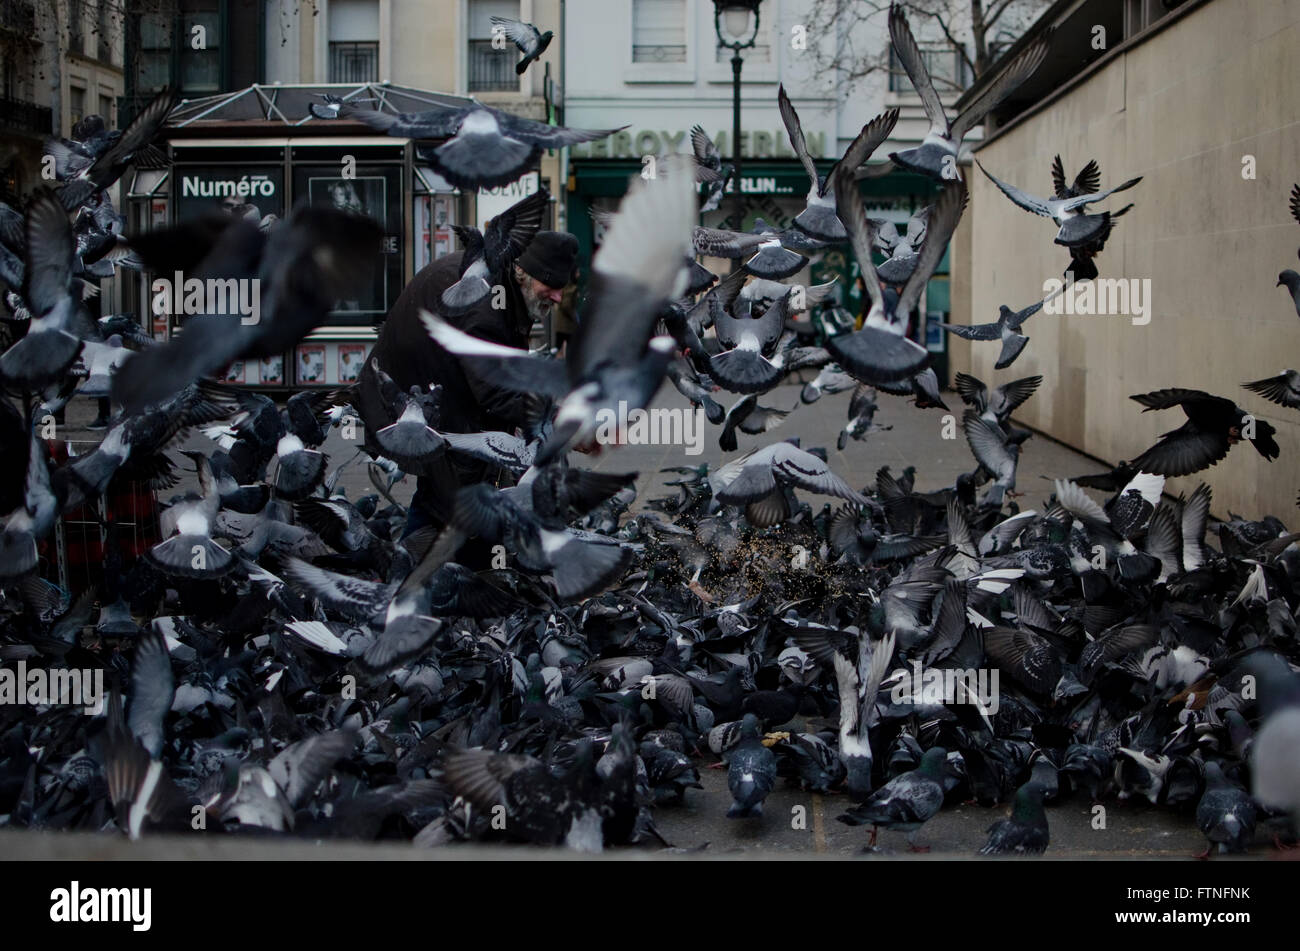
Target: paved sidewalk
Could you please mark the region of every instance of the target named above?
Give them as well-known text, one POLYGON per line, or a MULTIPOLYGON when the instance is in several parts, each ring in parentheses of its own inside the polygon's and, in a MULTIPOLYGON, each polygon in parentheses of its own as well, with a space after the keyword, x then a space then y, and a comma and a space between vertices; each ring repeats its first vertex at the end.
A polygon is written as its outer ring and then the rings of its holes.
MULTIPOLYGON (((950 410, 916 408, 910 400, 881 394, 875 423, 892 429, 870 434, 862 441, 850 441, 842 453, 835 448, 838 435, 846 420, 850 393, 825 396, 811 406, 800 403, 801 384, 788 383, 759 398, 761 406, 793 410, 780 427, 758 437, 739 433, 737 453, 722 453, 717 442, 722 428, 705 422, 702 453, 691 456, 683 445, 628 445, 603 448, 599 455, 570 454, 571 464, 611 472, 640 471, 638 506, 653 497, 671 492, 663 483, 677 476, 658 471, 669 466, 709 464, 712 469, 747 450, 798 435, 804 448, 825 447, 832 469, 856 487, 874 486, 876 469, 887 464, 896 474, 909 465, 916 466, 916 489, 927 492, 952 485, 959 474, 973 470, 974 462, 960 425, 963 406, 955 393, 944 394, 950 410), (943 439, 948 413, 954 418, 946 430, 956 438, 943 439)), ((1017 482, 1021 508, 1040 507, 1052 489, 1049 479, 1102 471, 1105 466, 1042 435, 1034 435, 1023 447, 1017 482)), ((99 441, 103 434, 84 429, 95 414, 95 401, 75 398, 68 406, 66 434, 83 452, 99 441)), ((347 468, 340 483, 351 499, 373 491, 363 458, 347 468)), ((323 447, 330 458, 331 468, 356 456, 358 442, 344 441, 335 429, 323 447)), ((651 408, 689 408, 686 400, 666 381, 651 408)), ((182 447, 211 451, 214 444, 195 429, 182 447)), ((404 505, 415 488, 409 477, 397 485, 393 495, 404 505)), ((191 473, 175 489, 160 493, 161 500, 196 487, 191 473)), ((726 408, 740 397, 720 390, 713 395, 726 408)), ((183 473, 191 467, 188 459, 173 455, 183 473)))

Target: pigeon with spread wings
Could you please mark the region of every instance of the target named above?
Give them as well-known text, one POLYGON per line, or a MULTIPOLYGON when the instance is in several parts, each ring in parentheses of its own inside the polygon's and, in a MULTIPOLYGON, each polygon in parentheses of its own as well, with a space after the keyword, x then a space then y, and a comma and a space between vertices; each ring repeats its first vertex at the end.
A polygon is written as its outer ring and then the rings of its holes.
MULTIPOLYGON (((422 146, 418 148, 419 156, 452 185, 462 188, 498 187, 514 181, 530 167, 542 151, 602 139, 620 130, 578 130, 523 118, 477 103, 465 106, 438 106, 419 113, 396 113, 373 109, 363 109, 347 101, 336 104, 339 118, 355 119, 372 129, 393 136, 422 140, 446 139, 436 147, 422 146)), ((319 119, 323 113, 313 112, 319 119)))
POLYGON ((747 519, 757 527, 766 527, 780 523, 791 514, 791 506, 784 490, 792 486, 862 505, 869 504, 868 500, 832 471, 823 459, 788 442, 780 442, 752 451, 726 464, 710 475, 715 497, 722 504, 744 506, 747 519))
POLYGON ((1270 462, 1281 453, 1275 438, 1276 429, 1265 420, 1257 419, 1239 408, 1230 400, 1199 391, 1180 388, 1169 388, 1130 397, 1144 406, 1144 412, 1179 406, 1187 416, 1187 422, 1177 429, 1163 434, 1158 442, 1131 462, 1139 470, 1173 477, 1191 474, 1214 465, 1227 455, 1233 444, 1244 439, 1249 440, 1259 454, 1270 462))
MULTIPOLYGON (((1285 269, 1279 273, 1278 280, 1276 286, 1284 286, 1292 296, 1297 314, 1300 317, 1300 273, 1292 269, 1285 269)), ((1300 224, 1300 184, 1295 184, 1290 194, 1289 209, 1293 218, 1300 224)))
POLYGON ((850 172, 856 171, 889 136, 898 118, 899 109, 888 110, 864 125, 843 155, 825 176, 820 176, 808 148, 799 118, 782 84, 778 89, 778 107, 792 147, 812 182, 806 200, 806 208, 793 219, 794 226, 818 239, 830 242, 840 242, 847 239, 847 234, 836 213, 835 194, 832 181, 839 169, 843 168, 850 172))
POLYGON ((461 240, 463 249, 461 279, 442 292, 441 303, 445 313, 450 316, 462 314, 473 308, 491 292, 493 283, 502 283, 507 279, 510 266, 525 250, 543 223, 543 215, 552 196, 543 188, 490 219, 482 233, 475 227, 452 225, 453 230, 461 240))
POLYGON ((1065 198, 1043 199, 1029 194, 995 177, 976 160, 981 170, 1011 201, 1024 210, 1053 220, 1059 225, 1055 243, 1070 248, 1076 248, 1095 245, 1099 241, 1103 242, 1111 227, 1112 212, 1090 214, 1085 211, 1086 206, 1103 200, 1111 194, 1131 188, 1142 180, 1141 176, 1129 180, 1113 188, 1065 198))
POLYGON ((718 209, 730 179, 734 174, 734 166, 730 164, 724 165, 719 150, 700 125, 693 126, 690 133, 692 148, 696 161, 696 178, 704 187, 704 197, 700 209, 701 213, 718 209))
POLYGON ((892 382, 913 376, 925 366, 928 356, 926 348, 906 337, 907 316, 919 301, 922 291, 941 259, 966 204, 966 188, 960 181, 949 182, 935 203, 914 271, 891 309, 872 262, 872 230, 853 171, 842 168, 835 178, 838 211, 849 235, 855 257, 862 271, 870 304, 862 330, 831 337, 826 347, 842 368, 860 381, 873 385, 892 382))
POLYGON ((499 31, 508 39, 525 55, 516 65, 516 74, 521 75, 528 69, 529 65, 540 57, 548 47, 554 36, 553 31, 540 32, 534 24, 494 15, 489 18, 495 33, 499 31))
POLYGON ((1038 36, 1004 68, 999 70, 993 82, 968 105, 966 109, 950 122, 929 74, 924 57, 912 33, 902 6, 895 4, 890 7, 889 28, 893 48, 921 99, 930 127, 920 146, 889 154, 894 163, 906 169, 923 173, 941 181, 955 180, 959 177, 956 167, 963 138, 990 111, 1034 73, 1045 59, 1051 43, 1053 31, 1048 29, 1038 36))

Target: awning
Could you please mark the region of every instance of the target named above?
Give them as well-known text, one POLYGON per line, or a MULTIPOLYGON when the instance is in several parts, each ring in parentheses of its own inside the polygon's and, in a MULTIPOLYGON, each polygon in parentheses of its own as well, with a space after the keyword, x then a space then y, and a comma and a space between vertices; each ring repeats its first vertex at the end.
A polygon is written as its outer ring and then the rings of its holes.
POLYGON ((238 122, 292 126, 323 126, 343 120, 316 119, 310 112, 309 105, 322 103, 322 97, 327 94, 348 102, 375 101, 380 111, 395 113, 426 111, 435 106, 463 107, 473 104, 474 100, 435 91, 383 83, 321 83, 317 84, 256 84, 240 90, 183 102, 171 113, 166 124, 169 130, 238 122))

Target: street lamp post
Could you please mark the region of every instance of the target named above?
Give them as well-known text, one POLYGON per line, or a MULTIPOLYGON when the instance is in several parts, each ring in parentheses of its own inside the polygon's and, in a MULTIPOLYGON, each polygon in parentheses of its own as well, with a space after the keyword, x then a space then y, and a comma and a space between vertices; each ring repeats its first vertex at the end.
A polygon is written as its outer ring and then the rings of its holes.
MULTIPOLYGON (((755 46, 759 28, 759 7, 762 0, 714 0, 715 12, 715 29, 720 47, 731 49, 733 53, 731 60, 733 79, 733 127, 732 144, 734 187, 733 228, 738 231, 743 227, 744 201, 741 186, 742 157, 741 152, 741 77, 743 61, 739 51, 755 46)), ((739 263, 733 262, 733 269, 739 263)))

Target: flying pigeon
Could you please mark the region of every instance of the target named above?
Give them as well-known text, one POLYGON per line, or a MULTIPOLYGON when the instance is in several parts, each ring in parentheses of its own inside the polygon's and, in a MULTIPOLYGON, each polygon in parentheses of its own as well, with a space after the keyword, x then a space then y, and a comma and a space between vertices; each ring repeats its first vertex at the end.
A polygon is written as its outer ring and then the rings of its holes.
POLYGON ((1279 456, 1280 448, 1274 438, 1276 429, 1267 421, 1250 416, 1229 400, 1196 390, 1170 388, 1129 397, 1144 406, 1144 412, 1180 406, 1187 417, 1187 422, 1177 429, 1164 434, 1157 443, 1131 462, 1138 470, 1174 477, 1191 474, 1214 465, 1226 456, 1234 443, 1247 438, 1261 456, 1270 462, 1279 456))
POLYGON ((848 173, 855 172, 890 135, 898 118, 898 109, 888 110, 864 125, 842 156, 823 177, 819 173, 808 149, 799 118, 782 84, 778 88, 778 107, 792 147, 809 177, 812 185, 806 199, 806 207, 793 220, 794 226, 822 241, 839 242, 846 240, 847 234, 836 213, 834 177, 842 167, 848 173))
POLYGON ((930 77, 923 55, 912 33, 902 6, 894 2, 890 7, 889 30, 893 48, 921 99, 930 127, 920 146, 890 154, 890 159, 902 168, 926 174, 944 183, 959 177, 956 167, 963 139, 984 117, 1035 72, 1047 56, 1054 30, 1045 30, 1004 68, 1000 69, 995 80, 955 119, 950 122, 930 77))
POLYGON ((540 58, 551 42, 554 35, 552 31, 540 32, 533 24, 495 15, 489 18, 495 32, 499 29, 524 55, 516 66, 516 75, 522 75, 532 62, 540 58))
POLYGON ((572 129, 523 118, 477 103, 467 106, 438 106, 419 113, 395 113, 374 109, 361 109, 346 101, 338 109, 339 117, 356 119, 372 129, 394 136, 423 140, 435 139, 446 140, 436 147, 419 146, 419 156, 452 185, 466 189, 493 188, 516 181, 545 149, 558 148, 604 138, 620 130, 584 130, 572 129))
POLYGON ((928 350, 905 336, 908 316, 919 301, 922 290, 940 261, 966 203, 966 189, 960 181, 949 183, 935 203, 915 270, 891 308, 872 264, 872 235, 856 180, 844 170, 835 180, 838 211, 849 234, 854 254, 862 270, 870 303, 862 330, 831 337, 826 346, 839 365, 861 382, 873 385, 892 382, 910 377, 921 371, 928 360, 928 350))
POLYGON ((510 266, 525 250, 541 226, 550 195, 544 188, 516 203, 487 222, 485 233, 471 226, 454 225, 453 229, 462 242, 461 277, 441 294, 441 309, 447 316, 457 316, 474 307, 492 292, 492 285, 503 283, 510 278, 510 266))
POLYGON ((1142 181, 1141 175, 1110 189, 1064 198, 1042 199, 1027 193, 995 177, 976 160, 981 170, 1011 201, 1024 210, 1053 220, 1059 227, 1054 243, 1073 249, 1091 245, 1103 240, 1111 227, 1112 212, 1090 214, 1085 211, 1087 205, 1101 201, 1111 194, 1129 189, 1142 181))

